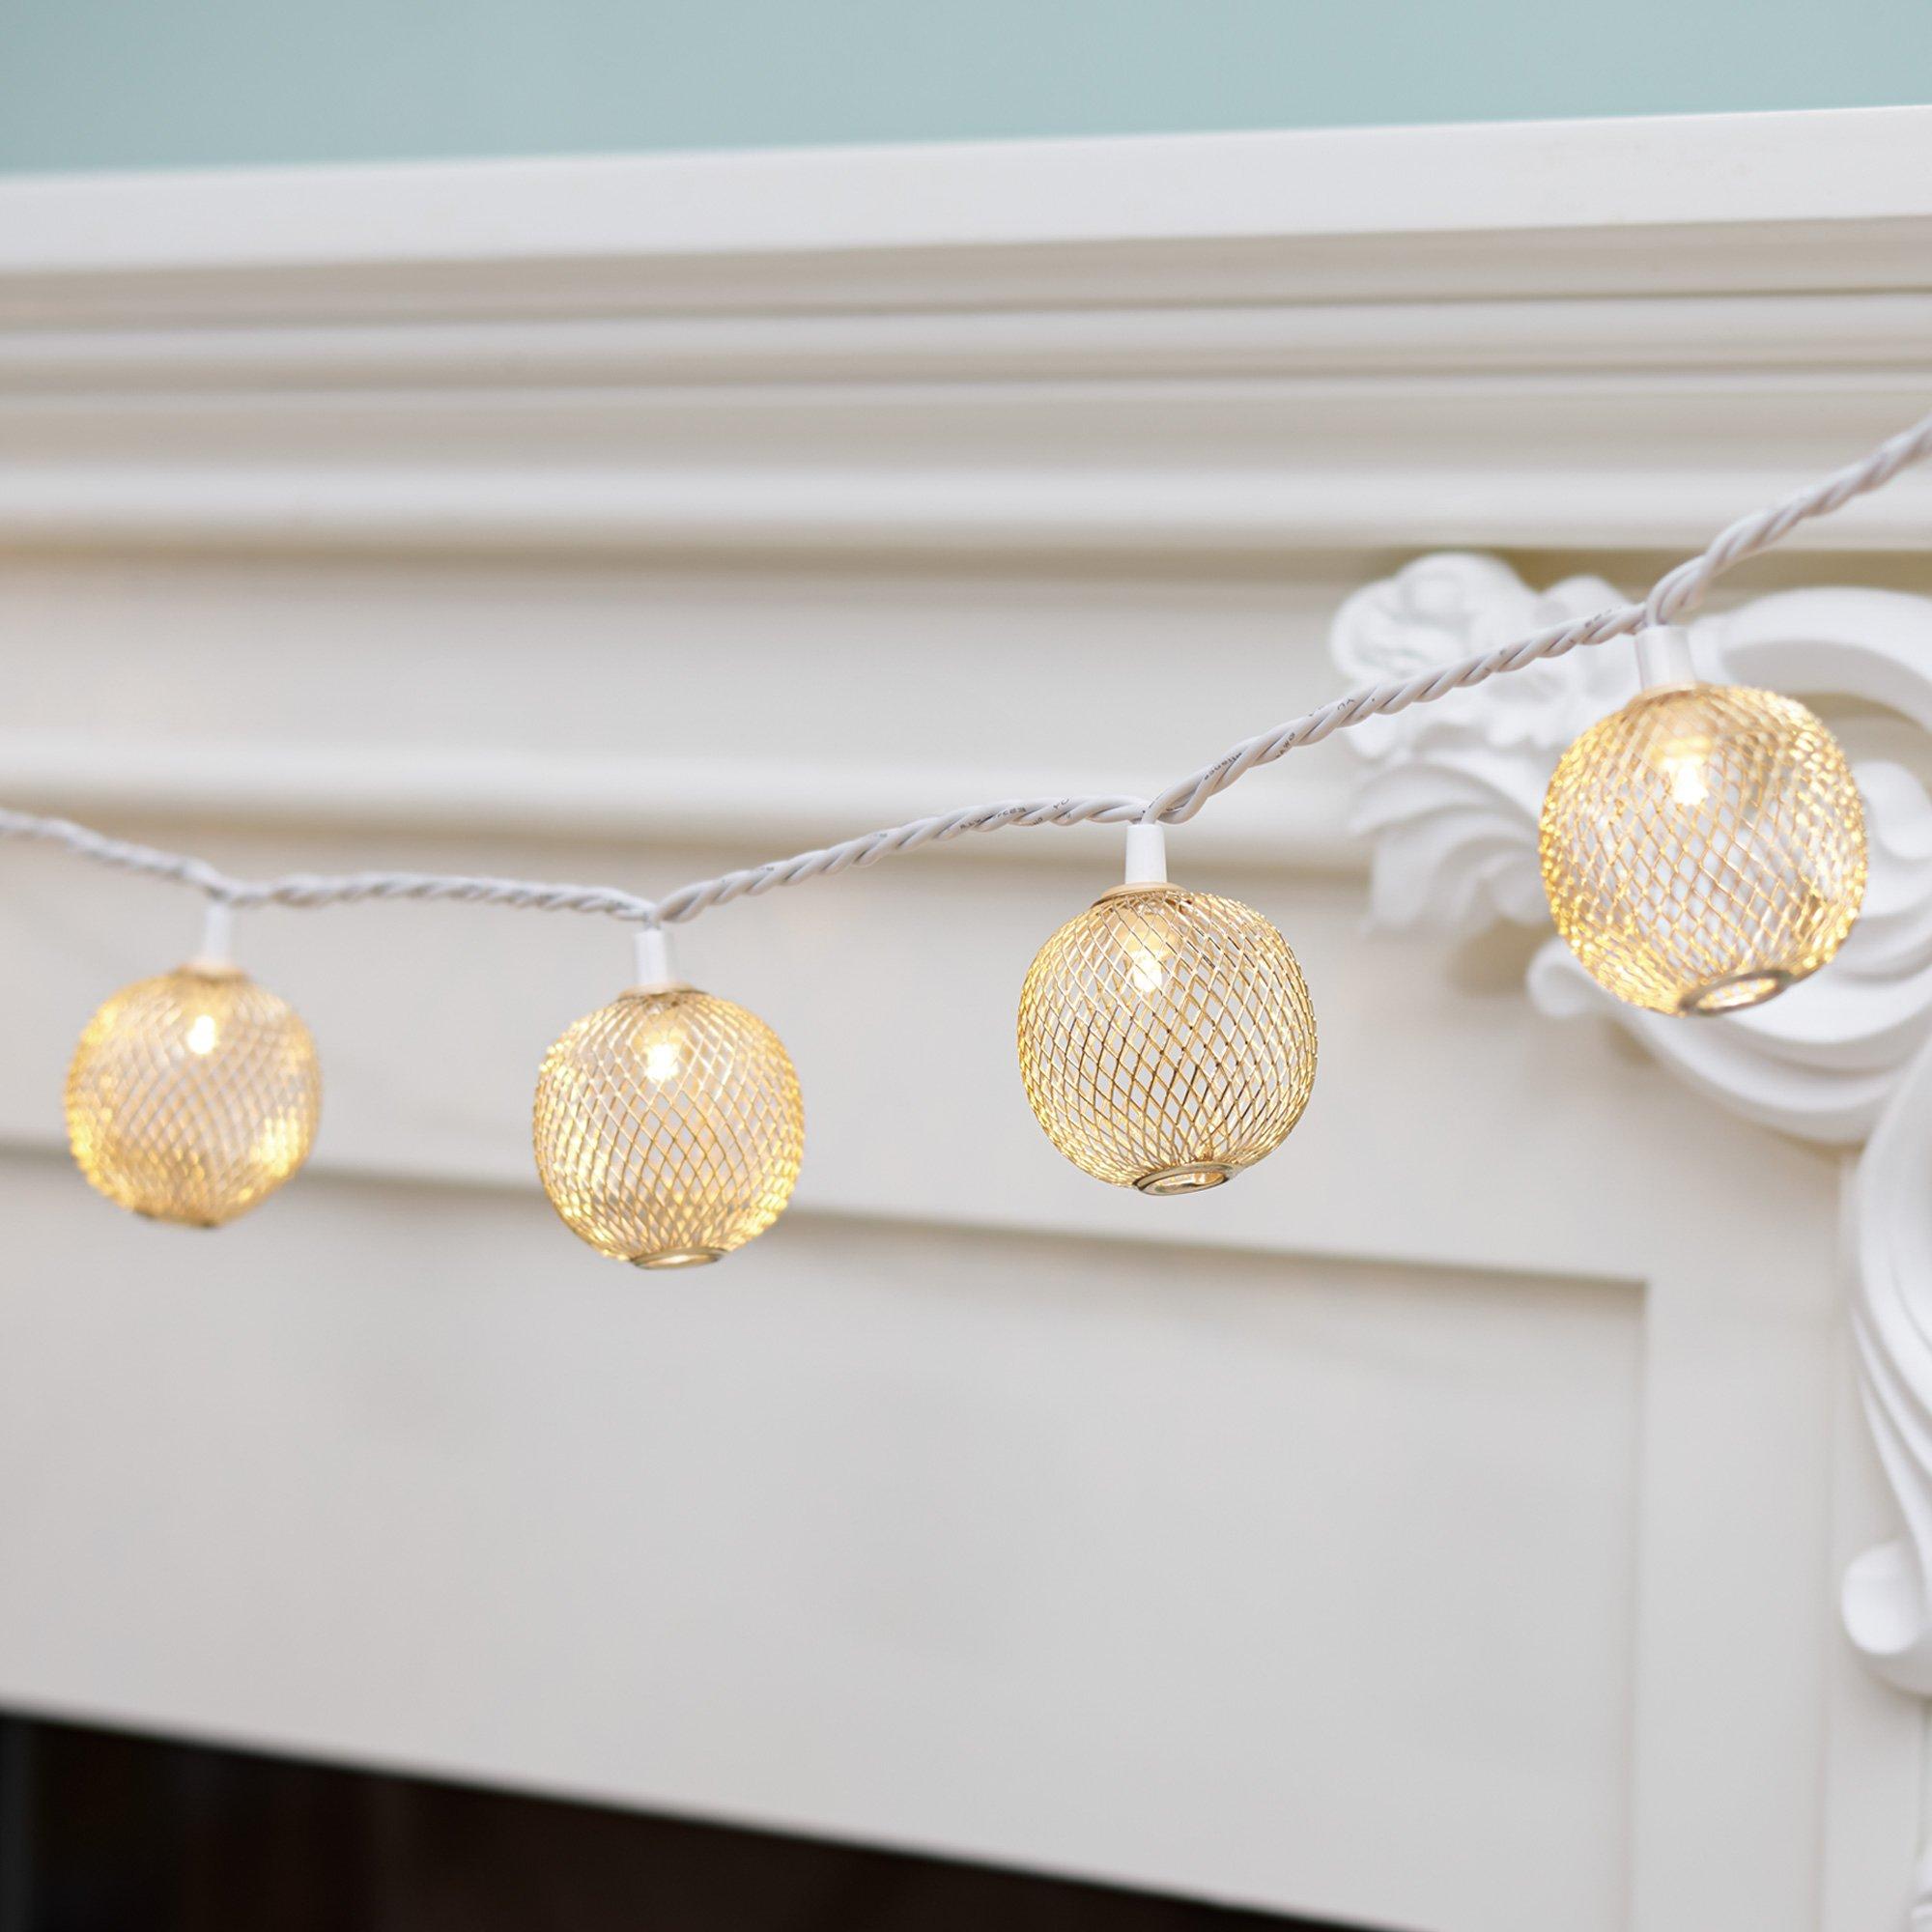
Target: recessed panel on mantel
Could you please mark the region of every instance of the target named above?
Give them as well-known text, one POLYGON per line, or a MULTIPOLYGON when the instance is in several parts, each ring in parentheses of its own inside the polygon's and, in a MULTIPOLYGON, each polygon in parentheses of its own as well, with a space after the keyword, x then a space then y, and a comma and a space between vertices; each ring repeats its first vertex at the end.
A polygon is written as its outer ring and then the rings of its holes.
POLYGON ((1623 1924, 1641 1294, 1634 1288, 795 1214, 727 1264, 666 1284, 578 1250, 534 1195, 311 1179, 217 1236, 136 1224, 45 1157, 0 1162, 11 1267, 0 1314, 0 1698, 12 1705, 974 1857, 1430 1932, 1606 1932, 1623 1924))

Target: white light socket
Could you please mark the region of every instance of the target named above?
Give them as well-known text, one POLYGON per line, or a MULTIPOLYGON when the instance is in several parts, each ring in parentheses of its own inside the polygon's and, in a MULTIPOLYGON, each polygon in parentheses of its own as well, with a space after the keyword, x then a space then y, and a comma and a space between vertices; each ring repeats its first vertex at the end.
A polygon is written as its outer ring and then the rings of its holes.
POLYGON ((1649 626, 1637 634, 1635 641, 1638 672, 1641 685, 1646 689, 1662 689, 1688 686, 1698 682, 1691 661, 1689 632, 1676 626, 1649 626))
POLYGON ((648 992, 659 991, 681 985, 672 961, 668 930, 660 924, 639 925, 635 935, 636 979, 633 990, 648 992))
POLYGON ((196 955, 187 964, 187 970, 212 975, 226 975, 235 972, 232 955, 233 942, 234 908, 227 900, 211 898, 206 902, 201 942, 196 955))
POLYGON ((1159 824, 1135 822, 1127 827, 1124 883, 1128 885, 1165 884, 1168 880, 1164 830, 1159 824))

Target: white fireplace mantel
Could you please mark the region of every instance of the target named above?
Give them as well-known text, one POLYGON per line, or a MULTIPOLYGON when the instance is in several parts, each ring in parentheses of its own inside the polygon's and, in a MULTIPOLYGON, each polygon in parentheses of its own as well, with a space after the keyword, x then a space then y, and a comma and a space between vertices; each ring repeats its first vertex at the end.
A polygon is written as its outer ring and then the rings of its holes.
MULTIPOLYGON (((1268 910, 1304 960, 1323 1038, 1312 1109, 1284 1151, 1214 1197, 1165 1205, 1094 1186, 1051 1153, 1019 1096, 1010 1010, 1032 950, 1117 872, 1115 833, 1013 831, 706 916, 682 948, 692 976, 761 1010, 792 1046, 808 1095, 807 1175, 781 1227, 699 1284, 645 1283, 574 1246, 533 1190, 527 1093, 547 1040, 624 982, 625 940, 597 923, 401 905, 244 919, 243 959, 316 1029, 328 1094, 314 1171, 256 1217, 210 1238, 134 1225, 92 1199, 59 1157, 59 1084, 72 1035, 106 991, 192 949, 193 910, 157 888, 7 849, 0 1024, 0 1704, 985 1859, 1416 1932, 1897 1932, 1925 1837, 1925 1169, 1932 479, 1908 475, 1741 579, 1697 631, 1710 666, 1819 697, 1852 742, 1878 837, 1870 911, 1838 965, 1760 1016, 1708 1027, 1619 1024, 1535 934, 1534 803, 1565 734, 1620 696, 1621 646, 1503 680, 1258 774, 1171 838, 1173 868, 1268 910)), ((1932 111, 0 183, 0 793, 258 870, 417 862, 658 887, 945 805, 1053 785, 1147 790, 1372 668, 1452 655, 1565 601, 1632 593, 1727 521, 1923 413, 1932 393, 1932 111)))

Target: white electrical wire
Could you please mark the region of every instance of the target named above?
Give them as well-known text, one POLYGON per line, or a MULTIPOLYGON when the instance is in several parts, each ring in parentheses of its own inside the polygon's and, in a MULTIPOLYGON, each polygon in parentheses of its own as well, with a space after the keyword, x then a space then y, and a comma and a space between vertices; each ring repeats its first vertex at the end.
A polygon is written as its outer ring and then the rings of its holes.
POLYGON ((197 858, 115 839, 70 820, 0 809, 0 836, 53 843, 99 864, 189 886, 215 903, 237 910, 274 904, 310 908, 372 899, 451 900, 540 910, 601 914, 648 926, 687 922, 708 908, 976 833, 1018 826, 1183 822, 1249 772, 1375 716, 1396 713, 1547 659, 1674 621, 1697 607, 1718 576, 1781 543, 1799 526, 1883 486, 1902 469, 1932 457, 1932 414, 1854 463, 1726 528, 1699 554, 1660 578, 1643 603, 1619 606, 1415 676, 1363 688, 1245 741, 1150 800, 1127 796, 1047 797, 999 802, 922 818, 682 887, 655 900, 611 888, 461 875, 374 871, 338 875, 296 873, 255 882, 233 877, 197 858))

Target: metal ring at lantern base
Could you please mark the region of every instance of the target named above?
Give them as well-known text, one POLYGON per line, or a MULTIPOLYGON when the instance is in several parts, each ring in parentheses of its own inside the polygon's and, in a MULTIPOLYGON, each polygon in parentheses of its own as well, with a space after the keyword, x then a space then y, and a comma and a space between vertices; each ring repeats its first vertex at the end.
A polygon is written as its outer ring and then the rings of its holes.
POLYGON ((683 1250, 672 1250, 655 1254, 631 1257, 632 1264, 640 1268, 657 1269, 668 1269, 690 1267, 715 1263, 723 1258, 724 1250, 710 1248, 695 1248, 683 1250))
POLYGON ((1687 995, 1680 1006, 1680 1011, 1688 1015, 1708 1016, 1743 1010, 1768 1001, 1795 982, 1795 977, 1781 969, 1739 973, 1711 982, 1687 995))
POLYGON ((1223 1163, 1204 1162, 1173 1166, 1152 1171, 1137 1179, 1133 1184, 1142 1193, 1160 1197, 1187 1194, 1221 1185, 1233 1178, 1235 1169, 1223 1163))

